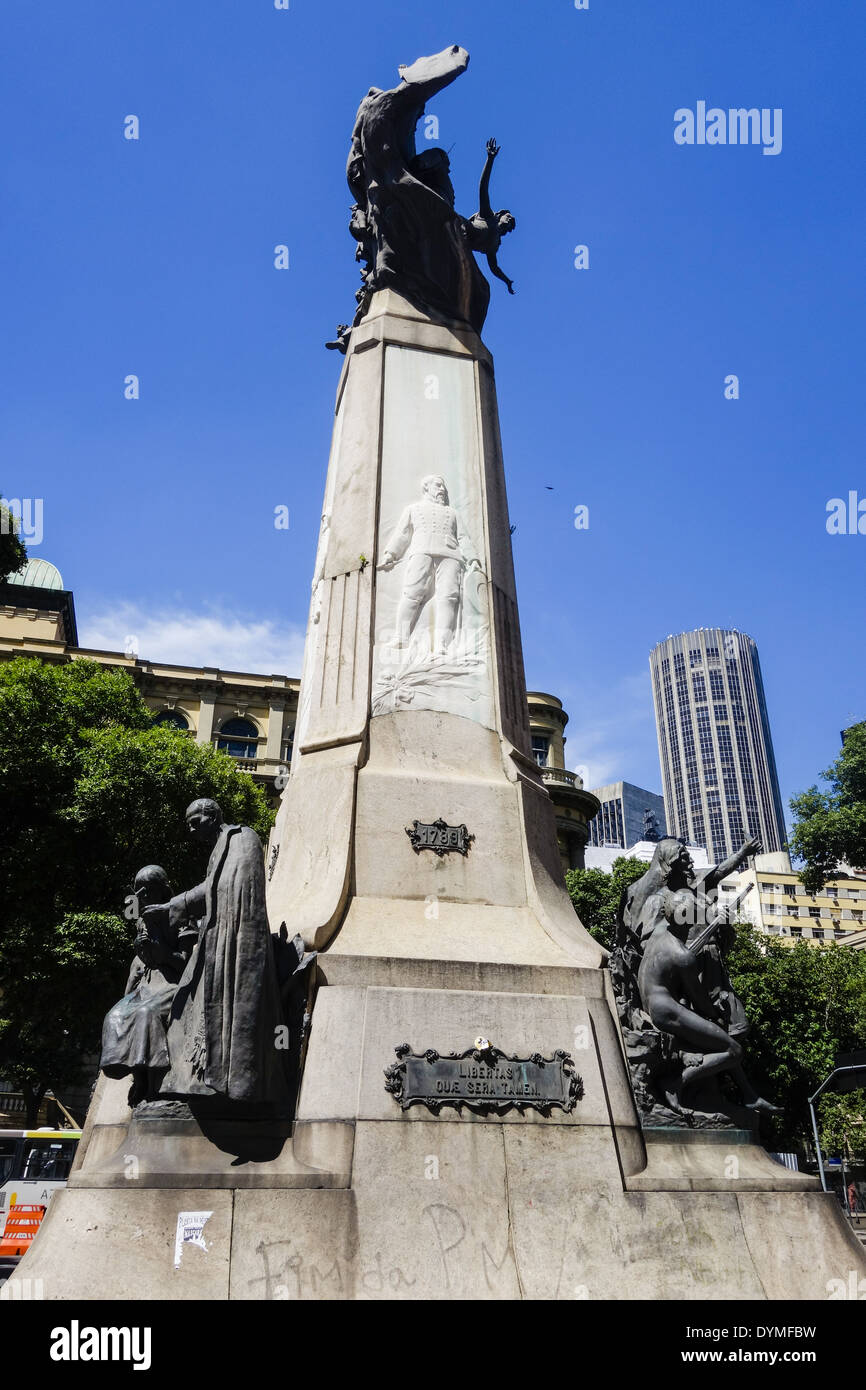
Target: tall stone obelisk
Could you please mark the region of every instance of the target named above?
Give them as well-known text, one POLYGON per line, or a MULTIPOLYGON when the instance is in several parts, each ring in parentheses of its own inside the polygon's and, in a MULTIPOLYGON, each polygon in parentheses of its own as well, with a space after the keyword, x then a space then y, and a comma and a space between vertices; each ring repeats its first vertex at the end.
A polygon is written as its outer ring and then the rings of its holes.
POLYGON ((294 761, 272 838, 278 852, 268 898, 272 924, 283 920, 328 957, 356 956, 597 967, 604 953, 580 926, 562 881, 551 804, 531 754, 492 361, 477 335, 466 325, 433 321, 392 290, 380 290, 351 337, 340 384, 304 663, 294 761), (465 853, 414 849, 406 828, 439 820, 466 827, 472 838, 465 853))
MULTIPOLYGON (((403 69, 399 88, 364 98, 349 157, 349 183, 358 198, 352 224, 368 264, 356 326, 342 335, 346 356, 339 387, 308 628, 293 765, 272 841, 278 852, 269 893, 271 921, 284 920, 331 959, 343 956, 598 967, 604 954, 580 926, 562 882, 551 804, 530 754, 524 678, 492 360, 473 326, 482 324, 490 291, 472 257, 473 238, 490 247, 502 236, 482 205, 480 226, 456 215, 444 151, 414 152, 414 128, 426 98, 464 71, 469 55, 457 47, 403 69), (406 831, 415 822, 465 825, 471 838, 466 853, 415 849, 406 831)), ((481 202, 489 207, 487 184, 497 148, 490 142, 481 202)), ((506 231, 514 219, 497 213, 506 231)))

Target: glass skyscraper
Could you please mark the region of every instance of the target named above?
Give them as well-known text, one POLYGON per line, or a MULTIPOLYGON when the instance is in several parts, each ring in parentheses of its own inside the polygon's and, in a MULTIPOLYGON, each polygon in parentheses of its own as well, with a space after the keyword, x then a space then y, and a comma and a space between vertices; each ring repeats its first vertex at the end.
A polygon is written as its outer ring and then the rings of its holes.
POLYGON ((651 651, 650 665, 668 833, 704 847, 715 862, 723 860, 751 835, 759 838, 764 853, 783 849, 787 838, 757 648, 752 638, 735 630, 704 628, 665 639, 651 651))
POLYGON ((627 782, 620 782, 592 789, 592 794, 598 798, 601 804, 599 811, 589 824, 590 843, 594 846, 620 845, 625 850, 644 840, 658 840, 667 833, 663 798, 656 794, 627 782))

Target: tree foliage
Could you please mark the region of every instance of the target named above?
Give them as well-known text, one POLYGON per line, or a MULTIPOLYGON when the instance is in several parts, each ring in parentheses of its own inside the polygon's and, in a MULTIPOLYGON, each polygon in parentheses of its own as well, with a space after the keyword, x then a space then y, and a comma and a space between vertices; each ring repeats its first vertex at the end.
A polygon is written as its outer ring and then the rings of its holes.
POLYGON ((866 721, 848 729, 839 757, 822 775, 829 785, 827 792, 813 786, 790 801, 795 820, 790 846, 795 855, 805 861, 800 876, 808 892, 817 894, 843 861, 856 867, 866 865, 866 721))
POLYGON ((23 566, 27 559, 25 547, 20 538, 15 517, 0 498, 0 584, 23 566))
MULTIPOLYGON (((757 932, 751 925, 736 924, 734 943, 728 956, 728 968, 734 988, 741 997, 753 1027, 746 1041, 745 1068, 759 1091, 783 1109, 783 1115, 772 1121, 774 1142, 782 1149, 793 1149, 805 1139, 812 1140, 807 1099, 832 1072, 837 1054, 866 1046, 866 954, 834 943, 819 948, 801 940, 792 946, 757 932)), ((865 1117, 856 1093, 843 1097, 830 1096, 818 1103, 823 1144, 837 1152, 843 1119, 852 1135, 856 1134, 856 1121, 865 1117)))
POLYGON ((618 908, 623 891, 646 872, 648 865, 639 859, 627 856, 620 856, 614 860, 610 874, 598 868, 568 870, 566 874, 566 884, 573 904, 582 923, 589 933, 607 949, 612 949, 618 908))
POLYGON ((20 1086, 37 1107, 45 1088, 71 1084, 80 1075, 83 1058, 98 1047, 102 1017, 121 992, 130 962, 132 927, 122 913, 137 870, 148 863, 162 864, 177 892, 201 880, 208 854, 185 833, 184 810, 192 800, 203 795, 217 799, 227 820, 251 825, 264 839, 273 820, 263 791, 226 755, 168 725, 157 725, 128 674, 82 660, 55 666, 21 657, 0 665, 0 1075, 20 1086))
POLYGON ((824 1154, 858 1159, 861 1164, 866 1158, 866 1090, 859 1089, 848 1093, 827 1092, 818 1101, 819 1133, 824 1154))

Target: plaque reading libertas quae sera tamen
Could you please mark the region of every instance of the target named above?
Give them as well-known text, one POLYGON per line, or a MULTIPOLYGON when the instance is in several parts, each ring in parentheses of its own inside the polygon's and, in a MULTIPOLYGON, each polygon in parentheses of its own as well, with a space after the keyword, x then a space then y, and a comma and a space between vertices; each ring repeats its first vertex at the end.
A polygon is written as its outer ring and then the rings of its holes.
POLYGON ((423 1104, 436 1113, 444 1105, 463 1106, 482 1113, 531 1108, 548 1115, 554 1106, 569 1114, 583 1095, 583 1081, 574 1071, 573 1058, 559 1049, 548 1059, 537 1053, 528 1058, 510 1057, 494 1046, 442 1056, 433 1048, 417 1055, 405 1042, 394 1049, 399 1060, 385 1070, 386 1088, 405 1110, 413 1104, 423 1104))

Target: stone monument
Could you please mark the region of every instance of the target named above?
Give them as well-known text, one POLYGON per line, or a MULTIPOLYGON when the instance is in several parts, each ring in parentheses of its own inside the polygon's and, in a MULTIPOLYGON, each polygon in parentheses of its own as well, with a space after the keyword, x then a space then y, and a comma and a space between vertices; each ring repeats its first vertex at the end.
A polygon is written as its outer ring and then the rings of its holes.
POLYGON ((71 1183, 55 1200, 22 1272, 44 1279, 47 1298, 429 1299, 824 1298, 826 1280, 866 1266, 831 1197, 770 1159, 745 1130, 641 1127, 604 951, 579 924, 562 879, 551 803, 531 754, 493 363, 480 337, 491 291, 474 258, 482 253, 496 276, 499 242, 515 220, 490 208, 489 181, 498 146, 489 141, 478 214, 458 215, 445 152, 415 149, 414 131, 426 101, 467 71, 468 54, 457 45, 403 68, 392 90, 371 89, 358 108, 347 168, 362 281, 354 324, 341 325, 333 345, 344 353, 313 581, 293 761, 268 853, 267 909, 271 926, 301 936, 318 989, 299 1057, 302 1082, 291 1122, 138 1117, 129 1111, 126 1080, 100 1079, 71 1183))

